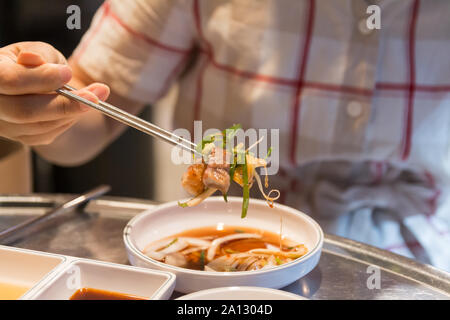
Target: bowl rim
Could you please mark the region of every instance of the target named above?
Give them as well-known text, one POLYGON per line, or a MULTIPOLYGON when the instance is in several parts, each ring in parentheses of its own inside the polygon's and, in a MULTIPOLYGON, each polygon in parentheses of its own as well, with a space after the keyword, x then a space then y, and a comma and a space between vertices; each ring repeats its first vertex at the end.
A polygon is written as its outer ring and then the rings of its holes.
POLYGON ((210 293, 222 293, 232 291, 244 291, 255 292, 253 291, 272 293, 276 294, 280 296, 286 297, 288 296, 296 299, 297 300, 310 300, 303 296, 290 292, 277 289, 261 287, 251 286, 228 286, 226 287, 222 287, 206 289, 186 294, 179 297, 175 300, 194 300, 199 298, 198 295, 207 295, 210 293), (194 299, 183 299, 186 297, 194 299))
MULTIPOLYGON (((178 206, 178 201, 169 201, 171 202, 164 203, 137 215, 130 220, 125 227, 123 233, 123 238, 125 247, 138 257, 146 261, 177 273, 183 273, 201 276, 217 276, 222 277, 252 275, 259 275, 285 269, 289 268, 301 262, 310 258, 320 251, 323 245, 324 237, 323 231, 316 221, 306 214, 294 208, 281 204, 277 203, 275 208, 278 208, 290 212, 291 214, 298 215, 305 219, 315 227, 319 234, 319 238, 314 248, 303 256, 275 268, 264 269, 247 271, 217 272, 197 270, 190 269, 169 265, 151 258, 147 256, 136 247, 131 238, 131 232, 134 225, 135 225, 146 216, 153 214, 157 211, 166 209, 175 205, 178 206)), ((222 197, 214 196, 208 198, 203 202, 209 202, 224 201, 222 197)), ((238 202, 242 201, 242 197, 228 197, 228 202, 238 202)), ((265 200, 251 198, 250 203, 266 204, 265 200)))

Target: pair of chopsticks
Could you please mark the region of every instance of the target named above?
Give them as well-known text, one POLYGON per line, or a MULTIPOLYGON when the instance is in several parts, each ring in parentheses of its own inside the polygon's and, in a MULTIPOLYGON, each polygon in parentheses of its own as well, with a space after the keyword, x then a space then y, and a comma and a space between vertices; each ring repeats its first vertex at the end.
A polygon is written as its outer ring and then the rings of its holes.
POLYGON ((197 145, 188 140, 185 139, 144 120, 108 103, 101 101, 98 104, 90 101, 77 95, 72 92, 76 89, 68 85, 66 85, 61 88, 56 90, 56 92, 68 98, 79 102, 91 107, 116 120, 147 134, 179 147, 194 154, 201 155, 196 149, 197 145))

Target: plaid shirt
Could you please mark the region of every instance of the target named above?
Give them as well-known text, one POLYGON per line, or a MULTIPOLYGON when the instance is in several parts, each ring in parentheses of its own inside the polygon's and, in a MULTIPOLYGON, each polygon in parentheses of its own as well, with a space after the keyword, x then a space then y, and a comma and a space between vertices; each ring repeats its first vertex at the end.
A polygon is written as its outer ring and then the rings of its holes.
POLYGON ((280 128, 280 150, 281 178, 275 178, 275 184, 283 190, 284 202, 312 213, 327 230, 409 255, 450 270, 450 256, 441 250, 450 246, 450 202, 446 196, 450 182, 449 141, 450 127, 450 0, 383 0, 377 1, 327 0, 248 0, 244 1, 204 0, 109 0, 100 8, 74 56, 80 66, 95 79, 107 83, 119 94, 140 101, 153 103, 163 96, 174 82, 178 81, 180 89, 174 120, 175 127, 192 128, 193 120, 203 120, 203 128, 225 128, 239 121, 245 128, 280 128), (366 28, 367 6, 375 3, 381 7, 381 30, 366 28), (375 215, 384 221, 395 220, 395 225, 376 223, 375 215), (368 225, 368 232, 361 232, 361 225, 368 225), (368 209, 370 214, 357 213, 368 209), (383 214, 375 213, 382 208, 383 214))

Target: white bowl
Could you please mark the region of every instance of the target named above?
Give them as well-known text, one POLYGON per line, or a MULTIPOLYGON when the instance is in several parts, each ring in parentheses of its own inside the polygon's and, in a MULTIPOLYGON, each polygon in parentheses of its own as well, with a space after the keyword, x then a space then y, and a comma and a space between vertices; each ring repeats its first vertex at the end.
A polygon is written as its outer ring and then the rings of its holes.
POLYGON ((82 259, 77 259, 68 264, 59 274, 49 281, 39 290, 27 296, 27 299, 36 300, 69 300, 72 295, 78 290, 82 288, 90 288, 128 294, 152 300, 164 300, 169 299, 173 291, 175 284, 175 275, 169 273, 105 262, 82 259))
MULTIPOLYGON (((8 285, 15 287, 19 287, 23 289, 24 295, 39 286, 55 272, 56 268, 65 262, 65 257, 58 255, 11 247, 5 246, 0 246, 0 287, 8 285)), ((9 298, 0 293, 0 300, 9 298)))
POLYGON ((177 300, 309 300, 301 296, 292 293, 274 289, 255 287, 225 287, 223 288, 219 288, 204 290, 179 297, 177 300))
POLYGON ((184 208, 179 207, 176 201, 160 205, 134 217, 126 226, 124 232, 124 240, 129 260, 132 265, 168 271, 176 274, 177 278, 175 291, 186 293, 212 288, 234 286, 252 286, 274 288, 281 288, 304 276, 316 266, 320 258, 323 241, 323 232, 317 223, 307 215, 295 209, 275 203, 275 208, 270 208, 264 200, 250 199, 248 214, 245 219, 241 219, 242 197, 228 197, 228 204, 220 197, 211 197, 196 207, 184 208), (192 270, 168 265, 150 258, 141 252, 149 243, 190 229, 221 224, 232 226, 251 227, 279 233, 280 229, 280 215, 283 221, 283 235, 292 240, 305 245, 309 251, 306 255, 293 261, 274 268, 254 271, 232 272, 211 272, 192 270))

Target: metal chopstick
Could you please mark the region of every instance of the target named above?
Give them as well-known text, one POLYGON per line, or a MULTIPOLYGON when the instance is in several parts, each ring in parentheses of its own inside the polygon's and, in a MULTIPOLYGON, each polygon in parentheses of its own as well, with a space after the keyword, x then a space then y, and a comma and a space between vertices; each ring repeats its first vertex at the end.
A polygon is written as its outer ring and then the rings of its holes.
POLYGON ((70 86, 66 85, 61 88, 56 90, 56 92, 68 98, 79 102, 89 106, 118 121, 145 133, 158 138, 173 145, 178 146, 187 151, 201 156, 202 154, 196 150, 196 145, 190 141, 176 135, 155 125, 129 113, 108 103, 101 101, 97 104, 75 94, 70 91, 77 90, 70 86))
POLYGON ((66 202, 54 209, 42 215, 29 219, 25 221, 0 232, 0 243, 8 244, 12 236, 19 232, 36 223, 57 215, 68 211, 84 203, 101 196, 106 193, 110 191, 110 186, 106 185, 102 185, 89 191, 66 202))

